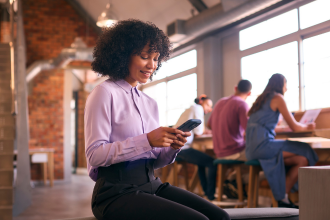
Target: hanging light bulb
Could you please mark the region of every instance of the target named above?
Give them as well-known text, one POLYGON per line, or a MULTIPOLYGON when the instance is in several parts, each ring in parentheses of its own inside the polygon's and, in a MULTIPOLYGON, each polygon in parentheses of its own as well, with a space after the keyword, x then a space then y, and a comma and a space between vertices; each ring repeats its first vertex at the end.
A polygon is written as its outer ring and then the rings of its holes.
POLYGON ((97 26, 102 27, 108 27, 117 22, 118 21, 118 17, 117 16, 114 12, 112 8, 113 8, 112 4, 110 8, 110 4, 109 2, 106 6, 105 12, 104 10, 98 18, 97 25, 97 26))

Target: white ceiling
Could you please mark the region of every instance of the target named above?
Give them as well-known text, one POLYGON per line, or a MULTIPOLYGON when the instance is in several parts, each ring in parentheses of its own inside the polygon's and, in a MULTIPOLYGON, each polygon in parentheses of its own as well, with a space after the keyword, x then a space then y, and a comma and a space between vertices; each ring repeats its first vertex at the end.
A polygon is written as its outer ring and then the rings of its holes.
MULTIPOLYGON (((145 21, 150 21, 157 25, 161 29, 166 32, 166 26, 172 22, 177 19, 181 19, 185 20, 192 17, 191 9, 195 9, 188 0, 109 0, 77 0, 81 5, 94 19, 96 21, 101 12, 105 10, 106 3, 112 3, 113 8, 115 12, 121 20, 126 19, 132 18, 139 19, 145 21)), ((209 8, 221 2, 221 0, 202 0, 209 8)), ((195 16, 199 13, 195 10, 195 16)))

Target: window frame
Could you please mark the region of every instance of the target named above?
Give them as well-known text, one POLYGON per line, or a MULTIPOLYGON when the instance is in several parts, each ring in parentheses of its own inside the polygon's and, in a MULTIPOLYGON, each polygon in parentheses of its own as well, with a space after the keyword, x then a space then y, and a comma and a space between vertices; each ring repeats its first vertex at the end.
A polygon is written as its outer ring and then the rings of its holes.
MULTIPOLYGON (((198 86, 199 88, 198 81, 198 50, 196 45, 194 44, 195 45, 190 45, 190 46, 183 49, 174 53, 172 53, 172 55, 170 59, 172 59, 183 54, 192 50, 196 50, 197 54, 197 63, 196 67, 186 70, 170 76, 168 76, 158 80, 152 81, 146 84, 142 85, 141 84, 140 90, 143 92, 144 89, 150 87, 157 85, 157 84, 165 82, 166 84, 166 89, 167 87, 167 83, 170 81, 186 76, 190 75, 195 73, 197 78, 197 86, 196 84, 197 90, 197 94, 198 92, 198 86)), ((166 94, 166 98, 165 102, 168 103, 168 97, 166 94)), ((168 109, 166 109, 166 114, 168 113, 168 109)), ((166 118, 166 124, 168 123, 166 118)))
MULTIPOLYGON (((261 44, 241 51, 240 49, 238 52, 239 56, 239 60, 246 56, 250 55, 273 48, 279 46, 295 41, 299 42, 298 43, 298 60, 299 98, 299 111, 303 111, 306 110, 305 102, 304 79, 303 67, 304 63, 303 56, 303 40, 312 37, 325 33, 330 31, 330 20, 326 21, 304 29, 300 28, 300 7, 309 3, 313 1, 307 0, 309 1, 304 1, 297 4, 293 4, 286 8, 275 12, 267 15, 262 16, 262 18, 254 19, 246 24, 242 25, 238 28, 233 31, 239 33, 240 31, 252 26, 279 15, 294 9, 297 8, 298 12, 298 31, 276 39, 261 44)), ((240 74, 242 77, 242 69, 240 66, 240 74)))

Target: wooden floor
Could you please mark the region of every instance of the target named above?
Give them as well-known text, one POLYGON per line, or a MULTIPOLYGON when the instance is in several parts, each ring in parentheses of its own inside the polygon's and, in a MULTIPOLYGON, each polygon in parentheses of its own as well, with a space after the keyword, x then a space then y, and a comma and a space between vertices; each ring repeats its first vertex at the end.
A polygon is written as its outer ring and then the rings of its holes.
POLYGON ((22 213, 18 216, 14 217, 13 220, 48 220, 83 217, 93 216, 91 209, 91 201, 92 191, 94 186, 94 182, 86 175, 72 175, 72 183, 59 183, 55 184, 52 188, 48 186, 37 186, 32 189, 32 205, 28 208, 22 213))

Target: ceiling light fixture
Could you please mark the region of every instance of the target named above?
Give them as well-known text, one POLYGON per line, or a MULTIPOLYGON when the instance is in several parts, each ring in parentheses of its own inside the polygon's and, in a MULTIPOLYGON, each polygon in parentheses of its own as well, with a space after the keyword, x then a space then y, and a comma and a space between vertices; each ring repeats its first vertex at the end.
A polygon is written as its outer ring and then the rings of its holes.
POLYGON ((108 3, 106 6, 106 7, 105 11, 102 12, 100 16, 99 16, 96 24, 100 27, 108 27, 117 22, 118 20, 118 18, 116 14, 114 13, 113 6, 112 4, 108 3))

